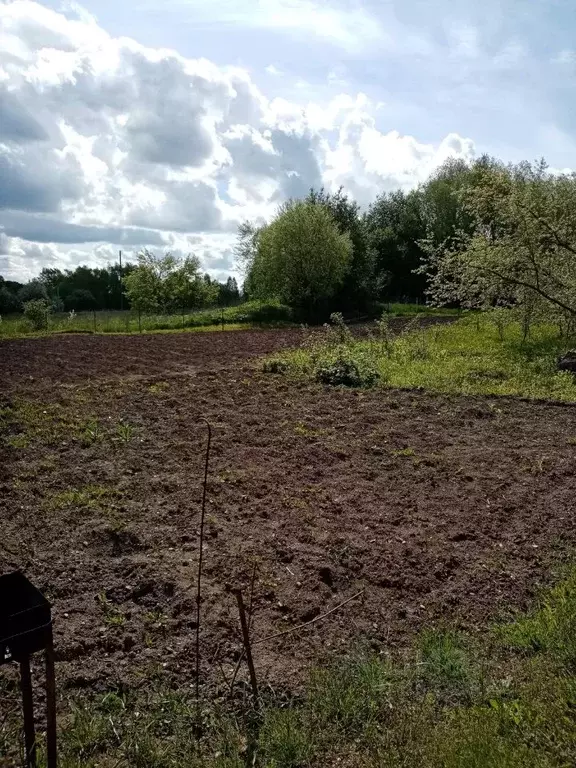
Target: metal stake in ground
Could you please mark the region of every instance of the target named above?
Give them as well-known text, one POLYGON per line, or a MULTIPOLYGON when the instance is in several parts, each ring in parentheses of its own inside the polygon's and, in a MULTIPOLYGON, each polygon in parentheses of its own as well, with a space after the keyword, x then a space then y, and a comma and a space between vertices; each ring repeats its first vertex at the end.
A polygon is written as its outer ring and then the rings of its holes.
POLYGON ((211 424, 205 419, 201 419, 206 423, 208 430, 208 438, 205 457, 205 467, 203 485, 203 491, 200 523, 199 546, 199 554, 197 578, 197 600, 196 623, 196 677, 195 690, 197 705, 197 713, 199 716, 199 690, 200 668, 200 631, 201 609, 201 586, 203 551, 204 527, 207 490, 207 483, 209 464, 211 440, 211 424))

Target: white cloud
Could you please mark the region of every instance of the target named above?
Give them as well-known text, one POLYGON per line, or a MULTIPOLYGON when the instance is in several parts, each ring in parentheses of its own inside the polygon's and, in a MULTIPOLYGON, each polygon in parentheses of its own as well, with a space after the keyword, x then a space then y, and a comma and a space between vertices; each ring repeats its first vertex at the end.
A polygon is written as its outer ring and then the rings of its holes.
MULTIPOLYGON (((232 267, 231 250, 235 227, 244 218, 267 219, 285 197, 305 195, 311 186, 335 189, 341 184, 364 204, 385 188, 414 186, 448 155, 471 157, 473 142, 452 134, 432 144, 381 126, 386 110, 363 94, 345 94, 310 102, 271 98, 261 91, 247 71, 237 67, 220 67, 205 59, 190 59, 168 49, 146 47, 129 38, 112 38, 91 16, 72 3, 61 14, 29 0, 0 4, 0 34, 3 44, 0 54, 0 103, 7 118, 0 121, 0 234, 7 243, 0 267, 6 277, 26 277, 45 264, 101 263, 120 247, 134 249, 143 246, 197 252, 215 273, 232 267)), ((365 15, 352 20, 352 3, 343 8, 298 2, 303 18, 289 23, 305 25, 321 19, 328 34, 345 42, 345 34, 364 34, 365 15)), ((287 1, 257 5, 265 24, 283 25, 296 5, 287 1)), ((241 6, 233 2, 224 7, 233 16, 241 6)))

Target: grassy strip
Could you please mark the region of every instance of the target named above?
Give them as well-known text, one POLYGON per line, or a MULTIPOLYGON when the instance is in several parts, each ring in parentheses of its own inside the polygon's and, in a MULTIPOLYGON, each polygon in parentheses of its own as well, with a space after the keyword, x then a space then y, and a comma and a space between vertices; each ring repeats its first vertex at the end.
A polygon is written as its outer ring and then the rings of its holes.
MULTIPOLYGON (((23 336, 38 336, 54 333, 96 333, 121 334, 145 332, 177 332, 185 330, 212 330, 223 327, 228 330, 244 329, 256 326, 279 327, 293 324, 295 320, 291 308, 274 301, 264 302, 252 301, 233 307, 207 309, 185 314, 159 315, 142 315, 140 321, 136 312, 106 311, 52 314, 49 318, 49 328, 45 331, 34 331, 27 320, 21 315, 12 315, 0 319, 0 338, 13 338, 23 336)), ((390 317, 412 317, 416 315, 435 316, 457 316, 459 310, 430 308, 422 305, 393 303, 378 305, 374 311, 384 312, 390 317)))
MULTIPOLYGON (((304 696, 292 702, 269 700, 260 712, 206 705, 202 713, 201 738, 197 739, 196 709, 189 690, 173 691, 162 684, 162 675, 150 680, 146 691, 107 694, 95 700, 70 701, 60 737, 61 768, 131 767, 164 768, 171 766, 238 768, 247 764, 278 768, 341 766, 361 768, 569 768, 576 761, 576 568, 560 585, 543 595, 531 613, 474 638, 449 631, 428 630, 421 635, 412 651, 401 658, 357 652, 332 667, 314 672, 304 696)), ((0 754, 11 755, 18 738, 15 717, 8 717, 0 725, 0 754)))
POLYGON ((497 327, 487 315, 473 315, 450 324, 419 329, 416 324, 410 324, 398 338, 393 336, 386 321, 380 321, 370 338, 354 339, 341 324, 312 334, 300 349, 279 354, 265 362, 264 369, 269 372, 282 372, 313 378, 324 383, 362 386, 372 384, 402 388, 424 388, 433 391, 474 395, 503 395, 576 402, 576 380, 570 373, 557 371, 557 357, 569 347, 569 342, 559 337, 557 327, 542 324, 532 327, 529 338, 524 341, 519 324, 512 322, 497 327))
POLYGON ((374 312, 377 316, 385 313, 393 317, 413 317, 418 315, 432 317, 437 316, 456 317, 462 314, 461 310, 456 308, 432 307, 422 304, 384 303, 379 303, 374 306, 374 312))
POLYGON ((44 335, 48 333, 118 333, 122 334, 146 332, 194 330, 219 328, 234 329, 263 325, 272 327, 290 324, 292 320, 291 309, 276 302, 248 302, 234 307, 208 309, 186 314, 160 315, 143 315, 139 318, 135 312, 84 312, 72 314, 63 313, 49 316, 49 328, 40 334, 32 329, 27 320, 21 314, 3 318, 0 324, 0 338, 11 338, 26 335, 44 335))

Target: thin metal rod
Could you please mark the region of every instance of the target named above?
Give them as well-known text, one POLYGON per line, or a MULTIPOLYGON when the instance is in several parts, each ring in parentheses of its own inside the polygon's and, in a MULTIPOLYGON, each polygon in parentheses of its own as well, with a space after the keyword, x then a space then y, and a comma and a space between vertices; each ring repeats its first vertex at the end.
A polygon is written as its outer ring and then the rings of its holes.
POLYGON ((46 736, 47 750, 47 768, 57 768, 57 733, 56 710, 56 696, 55 663, 53 641, 51 636, 45 651, 46 685, 46 706, 47 728, 46 736))
POLYGON ((296 632, 325 618, 338 610, 348 603, 362 595, 365 592, 365 588, 361 590, 323 614, 320 615, 309 621, 299 625, 262 638, 256 639, 251 645, 255 645, 269 641, 291 633, 296 632))
POLYGON ((258 687, 254 664, 252 655, 247 618, 241 590, 235 588, 233 591, 236 597, 238 605, 241 626, 243 638, 244 647, 247 663, 249 670, 251 684, 255 703, 258 701, 258 687))
POLYGON ((120 311, 123 311, 123 294, 122 271, 122 252, 123 251, 119 250, 119 266, 120 288, 120 311))
POLYGON ((36 746, 32 687, 30 665, 30 658, 27 656, 20 660, 20 672, 24 723, 25 745, 25 764, 26 768, 36 768, 36 746))
POLYGON ((205 458, 205 466, 200 524, 199 545, 199 554, 197 580, 197 600, 196 623, 196 678, 195 689, 197 704, 199 706, 200 663, 200 633, 201 611, 201 587, 203 556, 203 549, 204 531, 206 500, 211 440, 211 424, 205 419, 201 419, 206 423, 208 431, 208 437, 205 458))

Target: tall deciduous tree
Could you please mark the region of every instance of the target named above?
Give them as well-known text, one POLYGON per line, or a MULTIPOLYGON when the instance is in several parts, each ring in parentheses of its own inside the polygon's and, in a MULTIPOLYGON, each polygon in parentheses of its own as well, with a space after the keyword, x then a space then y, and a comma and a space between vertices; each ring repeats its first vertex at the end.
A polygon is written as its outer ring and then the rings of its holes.
POLYGON ((138 265, 124 280, 127 295, 132 307, 141 312, 153 312, 182 311, 186 309, 200 307, 217 302, 218 284, 212 282, 209 275, 200 275, 200 261, 196 256, 190 256, 180 259, 169 253, 158 256, 146 250, 138 255, 138 265))
POLYGON ((345 193, 342 186, 334 193, 329 193, 323 188, 318 191, 312 189, 306 199, 308 203, 325 206, 331 214, 341 234, 349 234, 353 249, 348 272, 334 299, 334 305, 343 310, 359 309, 365 306, 373 292, 373 265, 368 249, 366 228, 362 219, 359 205, 345 193))
POLYGON ((394 192, 384 193, 370 207, 364 219, 367 241, 373 264, 372 290, 374 298, 389 298, 400 299, 407 297, 412 299, 423 298, 425 286, 425 278, 413 272, 422 264, 423 253, 418 241, 426 235, 426 225, 423 214, 422 190, 415 190, 408 193, 399 190, 394 192))
POLYGON ((326 206, 300 201, 290 201, 281 207, 274 221, 258 233, 257 245, 249 271, 249 278, 256 296, 263 298, 275 297, 298 310, 305 316, 316 318, 329 309, 330 302, 342 285, 350 266, 353 248, 349 233, 340 232, 332 215, 326 206))
POLYGON ((492 162, 476 169, 476 174, 462 192, 462 204, 474 222, 473 233, 461 233, 457 241, 438 247, 432 243, 427 244, 428 258, 425 268, 429 281, 430 295, 437 304, 456 300, 470 307, 489 307, 499 303, 526 304, 534 311, 535 301, 544 311, 575 317, 576 313, 576 174, 551 174, 543 161, 536 164, 524 163, 514 166, 506 166, 492 162))

